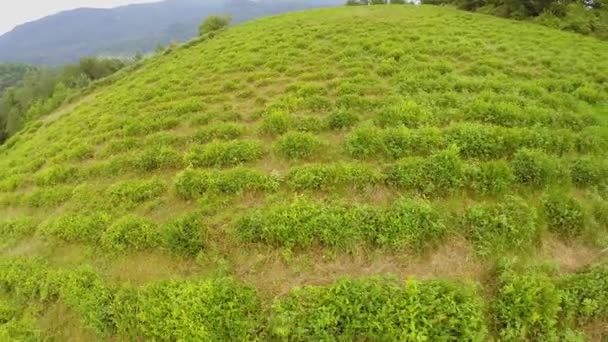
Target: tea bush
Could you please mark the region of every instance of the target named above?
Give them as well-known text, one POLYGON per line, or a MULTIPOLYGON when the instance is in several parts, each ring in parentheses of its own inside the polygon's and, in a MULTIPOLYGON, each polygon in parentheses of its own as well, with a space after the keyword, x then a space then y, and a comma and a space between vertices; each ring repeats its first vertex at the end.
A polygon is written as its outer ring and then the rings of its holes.
POLYGON ((265 134, 272 135, 280 135, 285 133, 289 130, 292 125, 292 117, 285 111, 276 110, 267 114, 264 118, 261 127, 261 132, 265 134))
POLYGON ((536 188, 543 188, 560 182, 563 171, 559 161, 549 156, 543 152, 535 150, 523 149, 518 151, 514 157, 513 164, 515 176, 519 183, 536 188))
POLYGON ((572 237, 580 236, 586 227, 587 221, 587 214, 579 201, 574 198, 562 193, 556 192, 552 192, 543 198, 543 205, 544 213, 547 223, 548 229, 567 238, 572 237))
POLYGON ((191 256, 196 256, 204 247, 207 227, 203 225, 202 218, 199 214, 193 213, 171 220, 163 225, 160 230, 162 235, 162 245, 173 253, 178 255, 191 256))
POLYGON ((200 129, 194 134, 193 139, 196 142, 201 144, 209 142, 213 140, 233 140, 238 138, 242 136, 246 131, 245 126, 239 124, 229 123, 222 123, 207 126, 200 129))
POLYGON ((275 300, 272 308, 270 322, 270 334, 278 340, 309 341, 354 340, 376 340, 380 341, 415 340, 447 341, 452 340, 483 340, 486 334, 483 315, 483 304, 474 287, 467 285, 459 285, 433 281, 419 282, 412 280, 403 285, 392 279, 377 278, 351 280, 346 279, 325 287, 309 286, 292 290, 287 296, 275 300))
POLYGON ((174 148, 162 146, 155 145, 145 148, 141 153, 136 154, 134 158, 134 165, 137 170, 149 172, 150 171, 177 168, 181 166, 182 159, 180 154, 174 148))
POLYGON ((505 194, 512 190, 515 182, 515 177, 514 172, 509 163, 504 161, 499 160, 497 161, 491 161, 472 166, 466 169, 466 182, 469 188, 476 193, 483 195, 500 195, 505 194))
POLYGON ((355 114, 347 110, 343 109, 339 109, 332 112, 326 117, 327 125, 330 129, 335 130, 350 128, 359 122, 359 117, 355 114))
POLYGON ((377 155, 377 154, 382 153, 383 148, 382 135, 382 130, 372 126, 364 126, 356 127, 350 132, 346 138, 345 145, 346 152, 352 157, 362 159, 377 155))
POLYGON ((214 141, 203 146, 196 146, 187 153, 185 158, 185 162, 195 167, 221 167, 237 165, 258 160, 263 156, 264 151, 260 142, 240 140, 238 141, 222 142, 214 141))
POLYGON ((382 139, 382 152, 387 156, 394 159, 405 157, 409 157, 413 155, 423 155, 425 156, 445 148, 445 139, 440 130, 435 127, 430 127, 414 130, 404 127, 388 128, 381 131, 382 139))
POLYGON ((339 163, 337 164, 314 164, 298 167, 291 169, 286 178, 290 186, 297 190, 321 190, 328 191, 343 187, 351 187, 357 189, 364 189, 372 185, 378 184, 382 179, 381 173, 367 166, 354 164, 339 163))
POLYGON ((307 159, 311 157, 317 152, 319 151, 323 144, 315 135, 309 133, 299 132, 291 132, 282 136, 275 145, 276 152, 285 159, 292 160, 307 159))
POLYGON ((561 294, 549 277, 541 272, 527 272, 520 274, 507 270, 500 275, 494 309, 496 326, 500 339, 505 341, 542 340, 558 340, 558 331, 557 327, 560 310, 561 294))
POLYGON ((260 329, 261 317, 261 306, 255 291, 230 279, 221 278, 212 280, 198 281, 165 281, 151 284, 138 289, 124 288, 115 295, 114 309, 118 330, 129 336, 139 336, 153 340, 216 341, 243 341, 254 340, 260 329))
POLYGON ((160 180, 155 178, 148 180, 133 180, 120 182, 112 186, 107 190, 115 205, 133 205, 145 202, 160 196, 166 191, 166 185, 160 180))
POLYGON ((197 171, 189 168, 177 175, 175 182, 176 191, 183 199, 192 199, 198 197, 207 192, 213 192, 225 194, 237 194, 246 191, 266 191, 270 192, 275 191, 279 188, 279 180, 274 176, 266 174, 256 170, 242 167, 237 168, 225 171, 197 171))
POLYGON ((36 185, 43 186, 54 186, 67 183, 72 182, 77 180, 79 175, 78 168, 74 167, 59 166, 55 166, 46 169, 40 172, 36 175, 34 180, 36 185))
POLYGON ((461 153, 464 158, 471 158, 490 159, 499 158, 508 155, 510 149, 508 145, 510 140, 506 138, 504 133, 499 127, 487 126, 476 124, 459 124, 451 127, 445 132, 447 141, 451 144, 457 145, 460 149, 461 153))
POLYGON ((392 127, 400 125, 403 125, 407 127, 416 128, 429 123, 432 121, 432 115, 429 111, 413 101, 407 100, 401 100, 387 105, 382 109, 375 120, 377 125, 381 127, 392 127))
POLYGON ((571 166, 571 170, 572 182, 577 185, 583 187, 594 185, 596 185, 605 180, 608 179, 608 164, 604 159, 589 157, 581 157, 574 160, 571 166))
POLYGON ((105 230, 111 222, 111 217, 104 213, 98 213, 89 215, 79 214, 65 214, 52 219, 41 226, 38 232, 44 236, 50 237, 69 242, 97 242, 105 230))
POLYGON ((601 265, 591 266, 572 274, 564 276, 559 283, 559 287, 563 294, 563 301, 562 305, 563 309, 562 316, 569 321, 574 321, 579 324, 583 324, 595 320, 604 320, 608 318, 608 265, 601 265))
POLYGON ((468 209, 465 215, 465 228, 473 243, 477 254, 483 257, 487 257, 504 253, 529 249, 539 241, 538 216, 535 209, 520 198, 514 197, 509 197, 496 204, 479 204, 468 209))
POLYGON ((17 218, 15 219, 7 219, 0 221, 0 237, 5 241, 9 239, 18 239, 23 237, 34 233, 37 227, 37 225, 33 219, 29 218, 17 218))
POLYGON ((110 226, 101 236, 101 246, 106 249, 116 251, 138 250, 145 249, 156 246, 158 237, 156 229, 153 223, 146 219, 131 215, 127 215, 119 219, 110 226))

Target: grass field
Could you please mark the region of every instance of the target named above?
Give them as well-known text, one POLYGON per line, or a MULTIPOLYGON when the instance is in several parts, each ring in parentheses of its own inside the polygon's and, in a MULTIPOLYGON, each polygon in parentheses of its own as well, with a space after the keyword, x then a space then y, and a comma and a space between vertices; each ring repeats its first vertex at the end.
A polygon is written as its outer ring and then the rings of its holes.
POLYGON ((595 39, 533 25, 444 8, 395 5, 314 10, 258 20, 230 28, 211 38, 168 49, 78 105, 48 119, 34 122, 0 148, 0 340, 161 340, 238 341, 261 340, 312 341, 599 340, 608 338, 608 68, 608 43, 595 39))

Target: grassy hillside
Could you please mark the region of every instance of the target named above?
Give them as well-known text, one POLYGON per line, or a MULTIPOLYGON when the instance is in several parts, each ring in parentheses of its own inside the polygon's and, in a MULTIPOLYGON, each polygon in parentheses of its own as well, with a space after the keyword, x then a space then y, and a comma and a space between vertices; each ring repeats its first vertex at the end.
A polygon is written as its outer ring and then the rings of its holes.
POLYGON ((600 340, 608 335, 608 270, 604 251, 608 246, 608 84, 607 43, 534 25, 446 9, 421 6, 374 6, 318 10, 267 18, 231 28, 210 40, 188 44, 152 59, 72 110, 65 110, 34 123, 3 145, 0 156, 0 336, 10 339, 101 340, 372 340, 600 340))

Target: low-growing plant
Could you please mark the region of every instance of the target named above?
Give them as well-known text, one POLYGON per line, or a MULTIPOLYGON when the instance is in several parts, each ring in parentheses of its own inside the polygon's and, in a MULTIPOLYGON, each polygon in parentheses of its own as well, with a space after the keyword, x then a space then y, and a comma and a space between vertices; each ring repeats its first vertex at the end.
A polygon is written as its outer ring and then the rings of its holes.
POLYGON ((560 279, 559 287, 563 295, 563 300, 562 304, 563 310, 562 314, 565 319, 570 322, 574 322, 580 325, 596 320, 604 320, 608 318, 608 265, 599 264, 594 266, 588 267, 560 279))
POLYGON ((543 198, 543 203, 544 214, 547 224, 549 230, 566 238, 580 236, 586 227, 587 219, 587 214, 580 202, 576 199, 560 192, 551 192, 543 198))
POLYGON ((434 281, 422 282, 410 280, 404 286, 391 278, 371 278, 367 279, 346 279, 325 287, 315 286, 294 289, 286 296, 275 301, 272 307, 270 322, 270 335, 279 340, 310 341, 359 340, 397 341, 414 340, 444 341, 453 340, 483 340, 486 334, 486 329, 484 325, 482 300, 473 286, 434 281))
POLYGON ((221 123, 217 124, 206 126, 198 130, 194 135, 193 140, 198 143, 206 143, 216 139, 219 140, 233 140, 238 138, 242 136, 245 132, 245 128, 243 125, 231 123, 221 123))
POLYGON ((153 223, 148 220, 132 215, 127 215, 114 222, 101 236, 101 246, 106 249, 114 251, 141 250, 156 246, 158 241, 158 237, 156 229, 153 223))
POLYGON ((298 132, 291 132, 282 136, 275 145, 276 152, 281 156, 289 160, 307 159, 320 150, 323 144, 320 140, 310 133, 298 132))
POLYGON ((23 237, 34 233, 36 229, 37 225, 33 219, 29 218, 16 218, 14 219, 7 219, 0 222, 0 237, 5 241, 8 239, 18 239, 23 237))
POLYGON ((402 100, 394 103, 390 103, 382 109, 375 120, 377 125, 381 127, 392 127, 402 125, 407 127, 416 128, 429 123, 432 115, 429 111, 418 104, 410 100, 402 100))
POLYGON ((394 159, 406 157, 410 157, 414 155, 427 155, 436 152, 445 148, 445 139, 440 129, 435 127, 429 127, 412 130, 405 127, 398 127, 382 130, 382 150, 385 155, 394 159))
POLYGON ((182 159, 179 153, 173 148, 164 146, 152 145, 136 155, 135 155, 133 163, 138 170, 145 171, 147 172, 162 169, 168 169, 180 167, 182 159))
POLYGON ((447 129, 445 133, 448 143, 453 144, 459 147, 463 157, 468 158, 490 159, 497 158, 507 155, 509 151, 509 139, 506 139, 502 129, 498 127, 467 123, 454 125, 447 129))
POLYGON ((513 162, 513 167, 516 178, 520 183, 535 188, 542 188, 563 182, 562 178, 564 172, 559 161, 540 151, 536 150, 522 149, 515 154, 513 162))
POLYGON ((331 129, 335 130, 349 128, 355 125, 359 121, 359 117, 355 114, 347 110, 343 109, 339 109, 334 111, 328 115, 326 119, 327 123, 327 126, 331 129))
POLYGON ((128 206, 142 203, 160 196, 166 191, 166 185, 158 179, 154 178, 149 180, 133 180, 120 182, 112 186, 107 190, 116 205, 121 206, 125 205, 128 206))
POLYGON ((334 190, 341 187, 351 187, 357 189, 364 189, 372 185, 378 184, 382 180, 382 175, 374 169, 364 165, 338 163, 329 165, 321 164, 313 164, 295 168, 290 171, 286 178, 288 183, 296 190, 323 190, 325 191, 334 190))
POLYGON ((38 173, 35 177, 35 183, 40 186, 53 186, 67 183, 72 182, 77 180, 79 175, 78 168, 74 167, 65 166, 61 165, 62 166, 54 166, 46 169, 38 173))
POLYGON ((292 124, 292 118, 289 113, 279 110, 274 110, 267 114, 264 118, 260 130, 261 128, 262 133, 272 135, 278 135, 286 133, 290 128, 292 124))
POLYGON ((516 341, 533 340, 540 341, 557 339, 558 335, 557 327, 561 300, 561 294, 552 281, 550 277, 539 271, 530 271, 520 274, 507 270, 500 275, 494 310, 496 326, 500 339, 506 341, 516 341))
POLYGON ((184 199, 192 199, 208 192, 214 192, 226 194, 237 194, 246 191, 276 191, 279 187, 279 179, 275 176, 266 174, 256 170, 242 167, 237 168, 225 171, 199 171, 188 168, 176 176, 175 184, 177 193, 184 199))
POLYGON ((520 198, 514 197, 509 197, 496 204, 479 204, 468 209, 465 215, 465 229, 472 240, 477 254, 483 257, 488 257, 492 255, 498 255, 509 252, 527 250, 540 240, 538 225, 538 216, 535 209, 520 198))
POLYGON ((491 161, 472 166, 466 169, 466 181, 468 186, 475 192, 482 195, 502 195, 512 190, 515 182, 515 176, 510 164, 505 161, 497 160, 499 161, 491 161))
POLYGON ((261 143, 254 141, 246 141, 234 140, 236 141, 224 142, 214 141, 203 146, 196 146, 189 151, 185 157, 186 163, 196 167, 222 167, 242 164, 260 159, 264 153, 261 143))
POLYGON ((346 152, 352 157, 355 158, 362 159, 381 154, 383 149, 382 131, 374 126, 359 126, 352 130, 346 138, 345 145, 346 152))
POLYGON ((51 237, 65 241, 72 242, 97 242, 106 228, 108 227, 111 221, 110 216, 105 213, 98 213, 89 215, 77 214, 66 214, 52 219, 41 226, 38 232, 44 236, 51 237))
POLYGON ((206 227, 203 225, 202 218, 199 214, 193 213, 171 220, 163 225, 161 228, 162 240, 162 245, 173 253, 178 255, 189 256, 195 256, 204 248, 206 235, 206 227))
POLYGON ((26 194, 21 198, 22 204, 28 207, 33 208, 42 208, 55 207, 68 201, 72 196, 72 187, 56 186, 51 187, 36 189, 26 194))
POLYGON ((570 171, 573 183, 582 187, 596 185, 605 180, 608 179, 608 164, 604 159, 589 157, 582 157, 575 159, 571 166, 571 171, 570 171))

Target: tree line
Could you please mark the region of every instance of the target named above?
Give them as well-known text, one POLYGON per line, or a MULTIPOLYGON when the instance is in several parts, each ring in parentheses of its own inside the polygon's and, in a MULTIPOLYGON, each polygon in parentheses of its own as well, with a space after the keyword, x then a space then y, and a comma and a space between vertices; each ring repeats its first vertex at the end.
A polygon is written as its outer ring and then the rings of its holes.
POLYGON ((27 122, 47 114, 61 106, 68 98, 87 86, 92 82, 108 76, 125 67, 130 62, 120 59, 87 57, 74 64, 70 64, 59 68, 50 68, 8 64, 0 65, 0 144, 21 129, 27 122))

